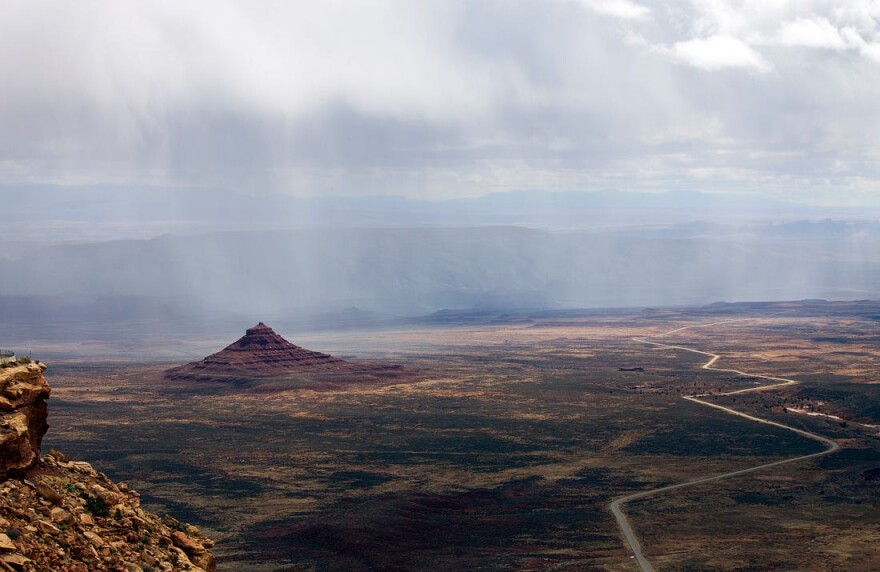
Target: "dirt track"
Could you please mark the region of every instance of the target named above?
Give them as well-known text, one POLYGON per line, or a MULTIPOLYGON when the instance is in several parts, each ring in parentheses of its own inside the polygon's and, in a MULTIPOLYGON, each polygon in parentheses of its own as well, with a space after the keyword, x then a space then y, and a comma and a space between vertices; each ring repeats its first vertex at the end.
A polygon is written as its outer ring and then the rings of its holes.
MULTIPOLYGON (((772 421, 752 416, 699 398, 711 394, 700 394, 691 396, 683 396, 683 399, 748 419, 755 422, 766 424, 785 429, 821 443, 828 447, 824 451, 777 461, 743 469, 631 494, 613 500, 609 507, 635 558, 643 572, 650 572, 654 570, 650 562, 643 553, 641 545, 636 534, 622 509, 623 505, 631 501, 686 487, 734 477, 753 472, 830 454, 840 449, 836 442, 826 437, 772 421)), ((702 369, 732 373, 776 382, 777 383, 710 395, 731 395, 768 390, 774 388, 799 383, 795 380, 754 374, 733 369, 716 368, 712 366, 721 356, 716 354, 680 346, 651 341, 644 338, 633 338, 633 341, 669 349, 675 349, 695 353, 709 357, 708 361, 702 365, 702 369)), ((647 337, 657 337, 666 336, 686 329, 711 326, 740 320, 726 320, 707 324, 683 327, 647 337)))

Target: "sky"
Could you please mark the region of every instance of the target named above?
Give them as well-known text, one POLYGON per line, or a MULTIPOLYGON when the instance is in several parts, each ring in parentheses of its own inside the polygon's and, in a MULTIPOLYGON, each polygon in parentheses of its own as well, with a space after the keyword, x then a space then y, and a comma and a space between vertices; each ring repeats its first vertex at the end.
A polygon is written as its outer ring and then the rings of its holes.
POLYGON ((880 205, 880 0, 692 0, 653 2, 631 0, 253 1, 98 1, 68 2, 4 0, 0 10, 0 185, 31 183, 63 185, 150 185, 163 188, 220 188, 249 194, 332 195, 397 195, 429 199, 467 197, 512 190, 587 191, 615 189, 626 191, 690 190, 743 193, 824 205, 880 205))

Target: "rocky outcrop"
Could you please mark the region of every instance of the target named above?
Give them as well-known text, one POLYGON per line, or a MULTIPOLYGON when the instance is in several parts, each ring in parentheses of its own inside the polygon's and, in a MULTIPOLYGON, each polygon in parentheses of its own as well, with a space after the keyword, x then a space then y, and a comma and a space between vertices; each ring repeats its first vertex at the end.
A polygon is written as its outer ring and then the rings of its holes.
POLYGON ((358 373, 398 372, 403 368, 388 365, 348 362, 328 354, 313 351, 294 345, 276 333, 270 328, 261 322, 247 330, 243 337, 220 351, 201 360, 166 370, 165 379, 204 381, 226 381, 244 379, 279 377, 299 372, 358 373))
POLYGON ((0 480, 13 476, 22 474, 37 463, 42 439, 48 429, 46 401, 50 394, 50 389, 43 375, 45 368, 43 364, 34 362, 14 365, 0 369, 0 480))
POLYGON ((0 571, 22 571, 89 572, 94 571, 143 572, 188 570, 192 572, 213 572, 215 568, 211 542, 196 528, 169 517, 162 519, 141 509, 139 495, 122 484, 117 484, 85 462, 72 461, 56 451, 41 457, 40 446, 47 429, 47 405, 50 389, 43 375, 45 365, 27 362, 0 368, 0 518, 0 571))
POLYGON ((192 572, 212 572, 216 569, 210 549, 214 545, 196 527, 185 525, 170 517, 161 518, 141 509, 139 495, 122 484, 116 484, 87 463, 67 460, 63 455, 54 452, 43 457, 29 473, 27 479, 10 479, 0 485, 0 531, 0 566, 0 570, 75 572, 108 571, 132 572, 188 570, 192 572))

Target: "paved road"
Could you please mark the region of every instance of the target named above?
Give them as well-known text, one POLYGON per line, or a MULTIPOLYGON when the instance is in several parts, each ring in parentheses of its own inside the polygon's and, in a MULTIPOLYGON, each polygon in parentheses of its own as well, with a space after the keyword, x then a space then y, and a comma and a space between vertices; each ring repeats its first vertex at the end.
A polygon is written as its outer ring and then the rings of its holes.
MULTIPOLYGON (((794 380, 749 373, 733 369, 714 368, 713 364, 719 359, 720 355, 690 348, 651 341, 644 338, 632 338, 637 342, 670 349, 675 349, 703 355, 710 359, 701 367, 708 370, 735 373, 740 375, 772 381, 776 383, 722 393, 682 396, 686 400, 742 417, 757 422, 785 429, 826 445, 826 449, 820 452, 786 459, 730 472, 706 477, 632 494, 612 500, 609 507, 635 558, 643 572, 653 572, 654 568, 643 552, 636 534, 622 509, 623 505, 631 501, 686 487, 725 479, 783 465, 830 454, 840 449, 836 442, 826 437, 772 421, 760 418, 700 399, 707 395, 733 395, 742 393, 763 391, 779 387, 799 383, 794 380)), ((737 319, 715 322, 700 325, 686 326, 648 337, 666 336, 687 329, 712 326, 741 320, 737 319)))

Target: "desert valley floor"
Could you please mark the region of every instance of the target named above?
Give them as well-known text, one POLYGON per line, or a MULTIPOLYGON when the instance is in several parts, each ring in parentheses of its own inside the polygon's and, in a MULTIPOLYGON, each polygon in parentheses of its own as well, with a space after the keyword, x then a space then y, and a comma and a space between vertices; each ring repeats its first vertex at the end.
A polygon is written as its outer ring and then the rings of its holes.
MULTIPOLYGON (((637 570, 608 506, 612 499, 629 493, 823 450, 820 444, 783 429, 755 423, 682 399, 682 395, 727 391, 761 384, 753 377, 701 369, 705 356, 634 341, 641 336, 722 355, 717 365, 800 381, 775 390, 707 398, 726 406, 836 439, 842 450, 820 458, 664 494, 629 504, 626 510, 648 556, 658 570, 880 570, 880 346, 880 303, 812 303, 719 305, 696 309, 523 314, 474 322, 361 331, 326 331, 287 336, 295 343, 346 359, 402 365, 408 373, 390 380, 303 375, 240 385, 163 380, 162 371, 203 355, 193 352, 172 363, 155 346, 120 360, 89 357, 74 346, 32 341, 34 354, 55 352, 49 363, 51 426, 44 446, 58 448, 140 491, 147 507, 199 524, 216 541, 219 570, 637 570), (662 336, 682 326, 698 326, 662 336)), ((209 340, 203 346, 219 349, 225 342, 209 340)))

